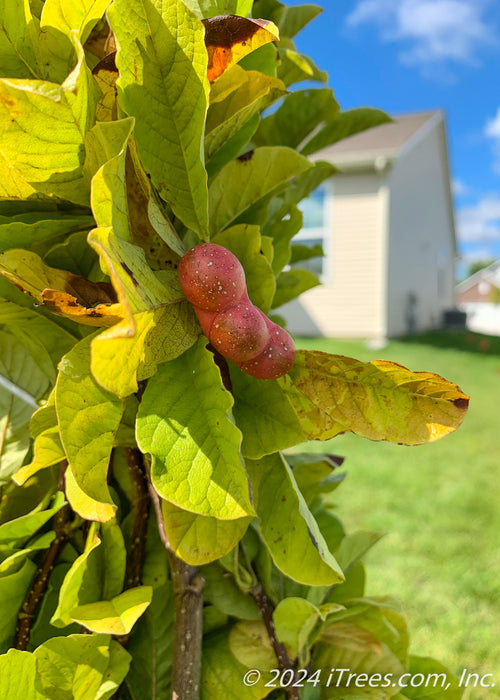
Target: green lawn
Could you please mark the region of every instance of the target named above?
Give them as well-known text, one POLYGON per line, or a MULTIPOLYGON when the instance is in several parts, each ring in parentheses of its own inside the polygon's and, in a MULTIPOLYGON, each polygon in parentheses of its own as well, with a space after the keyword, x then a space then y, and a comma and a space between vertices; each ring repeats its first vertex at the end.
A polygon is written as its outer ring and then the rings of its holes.
POLYGON ((500 410, 500 338, 485 342, 480 336, 458 332, 442 332, 389 343, 383 350, 371 351, 362 343, 322 339, 298 339, 299 347, 352 356, 362 360, 383 359, 396 361, 416 371, 423 370, 435 372, 458 384, 472 398, 468 415, 458 431, 433 444, 413 448, 374 442, 346 434, 327 442, 307 443, 307 449, 344 455, 347 478, 335 495, 340 515, 349 530, 372 529, 386 532, 387 536, 367 556, 368 594, 392 594, 402 600, 410 625, 413 653, 435 656, 460 675, 464 667, 478 673, 495 673, 497 687, 487 691, 474 690, 466 696, 472 699, 500 697, 500 410))

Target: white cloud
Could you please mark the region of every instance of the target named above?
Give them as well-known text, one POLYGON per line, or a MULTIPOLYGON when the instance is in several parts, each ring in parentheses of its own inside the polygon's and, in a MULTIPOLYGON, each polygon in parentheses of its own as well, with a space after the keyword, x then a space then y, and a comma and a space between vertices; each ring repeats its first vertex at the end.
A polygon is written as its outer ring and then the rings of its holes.
POLYGON ((500 107, 499 107, 495 116, 487 121, 483 131, 484 135, 493 141, 493 157, 494 155, 493 169, 495 172, 500 173, 500 107))
POLYGON ((458 197, 467 195, 471 193, 471 188, 465 183, 461 179, 453 178, 451 182, 452 194, 458 197))
POLYGON ((356 27, 364 23, 373 23, 379 26, 383 42, 410 42, 410 46, 400 53, 400 60, 409 65, 418 65, 428 68, 432 64, 450 61, 461 63, 476 63, 476 53, 486 44, 495 43, 495 37, 484 15, 491 0, 358 0, 357 4, 346 20, 349 27, 356 27))
POLYGON ((457 233, 460 242, 469 243, 478 243, 485 242, 500 241, 500 196, 496 195, 487 195, 480 199, 475 205, 463 207, 458 210, 456 215, 457 233))

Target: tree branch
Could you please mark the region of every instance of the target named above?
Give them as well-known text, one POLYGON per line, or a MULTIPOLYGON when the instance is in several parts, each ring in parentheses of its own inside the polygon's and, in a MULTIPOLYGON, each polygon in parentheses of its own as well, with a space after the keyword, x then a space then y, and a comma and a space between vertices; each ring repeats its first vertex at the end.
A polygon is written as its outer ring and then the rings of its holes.
POLYGON ((198 700, 200 692, 202 637, 203 630, 202 623, 203 589, 204 583, 197 569, 177 557, 170 544, 165 528, 160 499, 153 486, 149 483, 150 496, 156 513, 159 533, 168 555, 174 595, 174 654, 172 672, 172 700, 198 700))
POLYGON ((130 546, 127 557, 127 565, 125 583, 125 589, 136 587, 142 583, 142 570, 144 559, 150 500, 149 499, 148 482, 144 465, 142 452, 135 448, 124 448, 132 487, 132 524, 130 540, 130 546))
MULTIPOLYGON (((19 650, 26 650, 30 639, 31 627, 48 584, 49 579, 56 562, 59 557, 69 538, 71 529, 71 522, 70 518, 71 512, 70 506, 66 503, 55 515, 53 521, 53 528, 55 532, 55 537, 45 551, 24 602, 19 612, 13 647, 19 650)), ((68 463, 64 461, 61 466, 59 481, 59 490, 64 492, 64 472, 68 463)))
MULTIPOLYGON (((261 614, 261 616, 267 630, 269 638, 277 659, 278 665, 281 671, 290 670, 295 674, 295 669, 289 659, 285 646, 277 639, 273 619, 273 614, 274 610, 273 606, 267 597, 264 591, 261 583, 260 583, 249 591, 256 602, 261 614)), ((300 700, 299 690, 298 687, 294 688, 291 683, 285 690, 288 700, 300 700)))

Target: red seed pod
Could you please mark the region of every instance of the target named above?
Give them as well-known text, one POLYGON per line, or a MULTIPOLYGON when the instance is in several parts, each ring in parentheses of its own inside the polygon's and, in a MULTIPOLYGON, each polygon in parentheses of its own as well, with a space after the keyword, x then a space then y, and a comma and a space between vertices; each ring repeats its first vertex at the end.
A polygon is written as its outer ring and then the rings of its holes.
POLYGON ((262 313, 251 303, 246 292, 243 298, 238 304, 225 309, 217 314, 213 320, 210 330, 209 337, 212 344, 222 355, 236 363, 240 363, 250 360, 263 351, 269 341, 269 332, 262 313))
POLYGON ((180 286, 187 299, 195 306, 207 311, 220 311, 239 302, 246 290, 245 274, 241 264, 235 255, 225 248, 217 244, 209 243, 204 243, 194 247, 187 251, 180 261, 178 271, 180 286))
POLYGON ((210 332, 214 318, 218 315, 218 312, 208 311, 198 308, 200 307, 193 306, 194 310, 202 328, 204 335, 208 338, 210 338, 210 332))
POLYGON ((259 379, 276 379, 287 374, 294 364, 296 351, 294 342, 290 335, 281 327, 273 323, 262 314, 266 320, 270 338, 263 352, 251 360, 240 364, 240 369, 246 373, 259 379))

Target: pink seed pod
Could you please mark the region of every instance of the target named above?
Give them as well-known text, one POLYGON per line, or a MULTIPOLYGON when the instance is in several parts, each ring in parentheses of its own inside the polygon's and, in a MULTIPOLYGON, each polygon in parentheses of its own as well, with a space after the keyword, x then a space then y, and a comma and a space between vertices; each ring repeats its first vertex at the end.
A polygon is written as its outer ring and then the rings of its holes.
POLYGON ((290 335, 282 328, 268 319, 262 314, 266 320, 270 338, 263 352, 252 359, 239 365, 242 371, 258 379, 276 379, 283 376, 289 372, 293 365, 295 360, 296 351, 294 342, 290 335))
POLYGON ((207 311, 220 311, 239 302, 246 290, 245 274, 241 264, 235 255, 225 248, 217 244, 209 243, 203 243, 188 250, 179 263, 178 273, 181 289, 186 297, 194 306, 207 311))
POLYGON ((236 363, 248 361, 260 354, 267 345, 269 338, 269 330, 261 312, 250 300, 246 292, 241 301, 237 304, 218 313, 213 320, 210 330, 209 337, 212 344, 222 355, 236 363))

